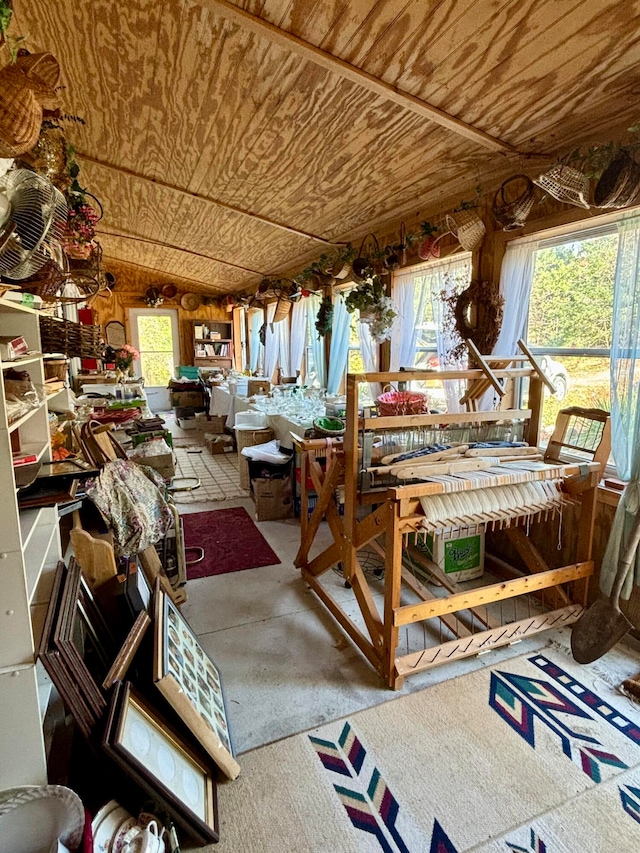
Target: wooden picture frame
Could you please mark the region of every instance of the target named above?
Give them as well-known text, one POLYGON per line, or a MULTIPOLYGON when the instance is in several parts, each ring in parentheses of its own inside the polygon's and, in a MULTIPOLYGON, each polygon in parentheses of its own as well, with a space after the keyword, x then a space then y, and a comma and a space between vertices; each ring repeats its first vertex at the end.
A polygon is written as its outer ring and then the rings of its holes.
POLYGON ((221 679, 218 669, 201 647, 197 637, 172 600, 161 588, 160 584, 156 582, 154 602, 155 633, 154 638, 154 666, 153 679, 160 691, 225 775, 230 779, 234 779, 240 774, 240 767, 233 754, 221 679))
POLYGON ((134 657, 151 622, 148 613, 143 611, 139 614, 107 674, 102 683, 103 689, 107 690, 111 688, 115 682, 123 679, 134 657))
POLYGON ((107 707, 106 699, 99 685, 85 662, 84 643, 88 636, 80 622, 78 605, 82 580, 82 571, 73 557, 67 570, 60 601, 60 605, 53 631, 53 646, 65 663, 68 673, 74 677, 88 704, 98 719, 107 707))
POLYGON ((67 570, 64 561, 59 561, 57 566, 46 616, 37 655, 75 721, 82 734, 88 739, 98 721, 98 717, 89 706, 74 677, 68 671, 65 662, 60 653, 53 648, 53 635, 55 624, 60 612, 61 601, 67 570))
POLYGON ((201 844, 219 841, 219 830, 216 782, 210 768, 157 714, 137 693, 128 682, 120 682, 114 691, 103 741, 103 748, 126 773, 155 800, 165 807, 173 819, 201 844))

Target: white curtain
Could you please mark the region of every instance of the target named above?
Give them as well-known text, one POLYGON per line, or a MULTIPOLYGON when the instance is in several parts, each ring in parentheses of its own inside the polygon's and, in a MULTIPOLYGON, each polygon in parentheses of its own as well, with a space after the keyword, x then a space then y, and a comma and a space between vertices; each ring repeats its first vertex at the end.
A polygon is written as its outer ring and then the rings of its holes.
POLYGON ((315 325, 322 297, 317 293, 313 293, 303 301, 306 305, 308 325, 310 341, 318 384, 322 388, 326 388, 327 380, 326 370, 325 341, 324 337, 318 335, 315 325))
POLYGON ((418 327, 422 322, 427 294, 427 288, 423 286, 424 277, 423 273, 424 265, 418 265, 407 272, 395 275, 393 283, 393 298, 398 314, 392 328, 390 365, 391 371, 396 371, 401 367, 414 367, 418 335, 419 331, 418 327))
POLYGON ((345 372, 349 346, 351 314, 347 312, 344 298, 338 294, 334 298, 334 309, 327 386, 327 393, 332 396, 339 393, 340 386, 345 372))
MULTIPOLYGON (((606 595, 610 595, 620 556, 636 516, 640 510, 640 216, 626 218, 619 225, 619 242, 614 289, 613 321, 610 371, 611 393, 612 450, 618 476, 628 482, 617 509, 602 564, 600 576, 600 588, 606 595)), ((623 598, 629 598, 634 583, 640 585, 640 552, 636 555, 635 572, 630 572, 623 588, 623 598)))
POLYGON ((502 326, 496 343, 492 354, 512 356, 517 353, 517 341, 524 337, 528 315, 535 263, 535 251, 539 245, 536 241, 523 244, 508 246, 502 263, 500 281, 500 293, 504 300, 502 326))
POLYGON ((295 302, 291 314, 291 326, 290 333, 291 337, 290 354, 290 362, 291 376, 296 375, 296 372, 301 370, 303 356, 305 349, 307 334, 307 309, 305 304, 307 300, 303 297, 299 297, 295 302))
POLYGON ((250 369, 253 374, 257 370, 260 362, 261 349, 264 347, 260 341, 259 334, 260 329, 264 322, 264 311, 261 309, 253 309, 250 315, 250 339, 249 343, 250 351, 250 369))
MULTIPOLYGON (((364 367, 366 372, 377 372, 379 369, 379 345, 371 336, 369 324, 365 323, 359 322, 358 327, 360 346, 360 351, 363 359, 364 367)), ((372 400, 375 400, 382 390, 380 383, 369 383, 369 387, 372 400)))
POLYGON ((276 330, 280 324, 273 324, 273 318, 275 314, 276 306, 275 302, 268 305, 266 311, 266 328, 265 343, 264 366, 264 375, 272 381, 278 361, 279 341, 276 336, 276 330))
POLYGON ((280 368, 283 376, 289 377, 292 375, 290 367, 290 315, 279 322, 273 324, 276 344, 277 356, 277 364, 280 368))

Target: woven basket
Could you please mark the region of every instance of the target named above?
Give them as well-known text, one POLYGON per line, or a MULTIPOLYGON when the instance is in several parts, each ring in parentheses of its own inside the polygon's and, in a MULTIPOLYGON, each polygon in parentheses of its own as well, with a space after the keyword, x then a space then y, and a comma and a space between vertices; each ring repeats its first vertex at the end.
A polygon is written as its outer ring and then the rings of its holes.
POLYGON ((486 228, 482 220, 474 210, 464 210, 452 214, 448 214, 445 218, 447 227, 466 251, 473 251, 479 247, 483 239, 486 232, 486 228))
POLYGON ((34 275, 20 282, 22 290, 32 294, 40 296, 44 301, 51 302, 55 302, 58 294, 66 282, 67 278, 54 261, 51 260, 46 262, 42 268, 34 275))
POLYGON ((25 86, 31 90, 38 101, 49 101, 57 99, 56 88, 59 84, 60 76, 60 67, 56 58, 51 53, 39 53, 20 56, 13 62, 1 69, 5 80, 10 80, 21 86, 25 86))
POLYGON ((6 78, 3 69, 0 73, 0 156, 6 158, 12 158, 31 150, 36 144, 38 140, 43 117, 42 108, 31 90, 20 84, 6 78))
POLYGON ((594 202, 596 207, 605 208, 621 208, 631 204, 640 190, 640 167, 633 158, 625 152, 621 152, 610 164, 599 179, 594 191, 594 202))
POLYGON ((272 323, 277 323, 283 321, 288 315, 291 309, 292 304, 288 297, 280 295, 272 323))
POLYGON ((535 195, 535 189, 533 183, 529 177, 519 173, 505 181, 496 193, 492 205, 493 216, 506 232, 523 227, 534 203, 535 195), (524 188, 516 198, 511 201, 507 201, 505 190, 508 185, 515 182, 524 182, 524 188))
POLYGON ((383 393, 376 400, 376 405, 379 416, 390 416, 420 414, 428 411, 428 398, 426 394, 416 392, 391 390, 383 393))
POLYGON ((589 195, 589 180, 585 174, 574 168, 563 164, 558 164, 545 173, 534 179, 534 183, 558 201, 589 209, 588 199, 589 195))

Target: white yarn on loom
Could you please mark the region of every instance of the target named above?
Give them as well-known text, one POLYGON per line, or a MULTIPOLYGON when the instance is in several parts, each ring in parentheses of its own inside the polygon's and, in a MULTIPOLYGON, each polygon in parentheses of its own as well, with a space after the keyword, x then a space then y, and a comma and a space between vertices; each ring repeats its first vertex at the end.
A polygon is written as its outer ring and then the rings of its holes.
POLYGON ((561 507, 564 502, 561 489, 561 481, 542 480, 542 481, 497 486, 490 488, 482 488, 456 493, 423 496, 420 500, 425 516, 423 526, 431 530, 452 526, 467 526, 480 523, 493 522, 534 515, 540 512, 561 507))

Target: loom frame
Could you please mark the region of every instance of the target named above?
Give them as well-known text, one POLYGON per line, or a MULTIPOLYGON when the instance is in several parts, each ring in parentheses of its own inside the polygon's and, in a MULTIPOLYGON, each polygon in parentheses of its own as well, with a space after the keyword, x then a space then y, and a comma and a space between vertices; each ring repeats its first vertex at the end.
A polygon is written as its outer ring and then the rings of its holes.
MULTIPOLYGON (((400 689, 406 677, 446 662, 478 654, 551 628, 571 624, 579 618, 587 604, 588 580, 594 570, 592 548, 600 464, 596 461, 581 463, 558 463, 572 500, 581 504, 576 562, 551 570, 520 527, 511 526, 513 543, 528 569, 526 575, 503 562, 506 579, 458 592, 449 589, 446 597, 436 597, 403 567, 403 534, 421 529, 423 515, 418 497, 437 492, 437 484, 425 482, 370 491, 359 490, 358 437, 360 430, 459 423, 487 423, 520 418, 525 420, 525 438, 531 446, 538 446, 544 386, 538 370, 533 366, 493 370, 494 377, 504 379, 529 378, 527 409, 505 408, 500 410, 371 418, 358 416, 358 382, 391 384, 425 379, 424 371, 349 374, 346 381, 347 399, 346 429, 342 446, 334 439, 296 440, 301 457, 301 545, 295 560, 302 577, 390 689, 400 689), (439 617, 448 628, 459 627, 457 614, 482 605, 488 615, 488 605, 526 594, 540 594, 546 590, 558 606, 552 611, 526 618, 486 625, 485 631, 463 635, 454 630, 457 639, 405 655, 398 655, 400 627, 439 617), (321 576, 339 562, 362 615, 368 637, 319 581, 321 576), (379 612, 357 554, 369 545, 385 560, 384 608, 379 612), (333 536, 333 543, 310 560, 310 552, 322 521, 327 522, 333 536), (401 604, 403 582, 421 600, 416 603, 401 604), (312 515, 308 516, 308 478, 318 496, 312 515), (344 517, 340 516, 335 491, 344 485, 344 517), (367 505, 372 511, 358 520, 358 510, 367 505), (318 456, 326 457, 325 471, 319 463, 318 456)), ((433 372, 428 378, 437 380, 464 379, 468 388, 487 379, 482 369, 433 372)), ((442 582, 448 578, 425 556, 426 567, 442 582)))

